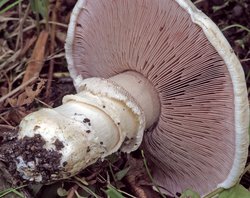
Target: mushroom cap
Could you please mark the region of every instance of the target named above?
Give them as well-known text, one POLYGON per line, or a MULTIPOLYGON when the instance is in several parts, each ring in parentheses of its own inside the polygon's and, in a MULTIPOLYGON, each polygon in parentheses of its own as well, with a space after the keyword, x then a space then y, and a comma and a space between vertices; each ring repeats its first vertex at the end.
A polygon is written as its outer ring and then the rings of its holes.
POLYGON ((161 113, 158 123, 144 134, 143 146, 147 159, 150 163, 153 176, 159 187, 172 194, 191 188, 203 195, 219 187, 228 188, 235 184, 244 168, 247 156, 249 113, 246 87, 242 68, 240 63, 227 41, 216 25, 204 14, 200 11, 188 0, 119 0, 115 1, 87 0, 78 0, 72 14, 65 47, 69 70, 77 90, 82 78, 99 77, 108 78, 122 72, 130 70, 139 72, 147 78, 154 86, 159 95, 161 106, 161 113))

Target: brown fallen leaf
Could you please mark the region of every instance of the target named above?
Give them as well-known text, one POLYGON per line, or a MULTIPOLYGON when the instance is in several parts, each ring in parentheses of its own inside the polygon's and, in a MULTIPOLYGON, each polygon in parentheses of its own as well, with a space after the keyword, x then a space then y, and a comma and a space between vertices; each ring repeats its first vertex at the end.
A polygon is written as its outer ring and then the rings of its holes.
MULTIPOLYGON (((25 89, 25 93, 27 97, 25 102, 23 101, 19 101, 23 103, 21 104, 29 104, 27 105, 31 104, 40 93, 44 87, 46 81, 44 79, 40 79, 39 83, 38 81, 35 87, 35 85, 29 86, 28 85, 25 89), (35 89, 33 88, 36 87, 35 89)), ((18 105, 22 105, 20 104, 18 103, 18 105)))
POLYGON ((29 84, 34 82, 37 78, 37 76, 35 76, 33 77, 24 83, 19 86, 13 90, 9 92, 1 97, 0 98, 0 104, 11 97, 23 90, 25 89, 25 87, 29 85, 29 84))
POLYGON ((41 92, 44 87, 46 80, 42 79, 39 79, 37 83, 33 85, 29 85, 25 87, 24 91, 17 95, 15 95, 12 97, 7 98, 6 101, 12 108, 10 109, 6 115, 7 116, 7 120, 10 120, 13 125, 17 124, 21 121, 23 117, 30 113, 25 106, 25 105, 29 105, 33 102, 34 102, 36 98, 41 92))
POLYGON ((48 38, 48 32, 46 31, 42 31, 39 36, 34 49, 32 55, 30 59, 27 67, 25 73, 22 84, 23 83, 24 83, 33 77, 39 75, 44 63, 44 58, 46 46, 48 38))
POLYGON ((18 97, 13 97, 7 98, 8 103, 13 107, 20 107, 22 106, 31 104, 40 93, 44 87, 46 81, 43 79, 39 79, 37 83, 35 84, 26 86, 24 92, 23 92, 16 96, 18 97))

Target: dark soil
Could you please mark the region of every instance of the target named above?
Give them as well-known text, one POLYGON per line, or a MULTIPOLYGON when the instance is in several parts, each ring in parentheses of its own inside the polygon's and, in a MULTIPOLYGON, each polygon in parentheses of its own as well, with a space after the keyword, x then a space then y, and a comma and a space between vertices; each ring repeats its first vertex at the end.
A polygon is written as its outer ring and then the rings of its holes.
POLYGON ((58 152, 58 151, 65 146, 58 139, 55 143, 57 151, 50 149, 51 150, 44 149, 45 141, 40 135, 34 135, 34 137, 26 137, 19 139, 12 135, 16 133, 13 133, 8 132, 3 134, 1 137, 2 141, 1 142, 0 152, 2 157, 2 161, 7 164, 8 170, 11 175, 21 182, 27 180, 30 182, 34 182, 47 183, 57 178, 58 178, 57 173, 63 169, 60 164, 62 154, 58 152), (27 173, 31 178, 27 178, 27 175, 25 175, 21 172, 17 171, 17 166, 20 162, 20 160, 23 160, 25 164, 21 165, 21 169, 27 173))

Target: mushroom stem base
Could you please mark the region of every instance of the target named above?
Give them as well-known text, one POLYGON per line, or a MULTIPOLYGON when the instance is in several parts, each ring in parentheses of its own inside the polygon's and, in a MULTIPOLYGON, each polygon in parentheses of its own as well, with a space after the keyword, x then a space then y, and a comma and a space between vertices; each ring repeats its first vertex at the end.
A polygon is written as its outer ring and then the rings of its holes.
POLYGON ((56 173, 51 175, 51 171, 44 170, 41 175, 36 167, 41 167, 46 168, 41 159, 36 157, 35 153, 28 159, 25 158, 24 153, 20 153, 14 160, 21 177, 26 180, 41 182, 46 182, 44 178, 48 181, 62 179, 76 174, 84 168, 102 158, 115 152, 119 149, 125 152, 130 152, 137 149, 141 143, 145 128, 150 127, 153 123, 157 121, 160 111, 160 107, 157 94, 149 81, 140 74, 133 72, 126 72, 107 79, 91 78, 83 80, 77 94, 64 96, 63 105, 53 109, 42 109, 27 116, 21 121, 18 137, 19 142, 27 138, 31 138, 37 135, 44 141, 43 148, 49 151, 56 151, 60 157, 56 173), (49 172, 51 176, 44 177, 45 172, 49 172))

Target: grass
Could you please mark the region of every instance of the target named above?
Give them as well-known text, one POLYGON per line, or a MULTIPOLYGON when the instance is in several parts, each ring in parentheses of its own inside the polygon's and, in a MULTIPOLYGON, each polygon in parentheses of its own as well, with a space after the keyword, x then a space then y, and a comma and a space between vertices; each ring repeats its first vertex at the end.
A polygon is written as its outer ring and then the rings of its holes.
POLYGON ((223 28, 221 31, 225 31, 232 28, 238 28, 242 30, 247 31, 250 35, 250 29, 242 25, 238 24, 231 24, 233 25, 229 25, 223 28))
POLYGON ((5 190, 1 191, 0 192, 0 198, 4 197, 9 194, 13 193, 19 197, 21 198, 25 198, 25 196, 17 190, 24 188, 26 185, 22 185, 24 186, 20 186, 15 188, 9 188, 5 190))
POLYGON ((1 0, 0 3, 0 15, 6 12, 11 9, 12 9, 19 4, 22 0, 18 0, 12 3, 11 3, 4 8, 2 8, 3 6, 9 2, 9 0, 1 0))
POLYGON ((141 154, 143 158, 144 165, 146 169, 148 175, 153 185, 157 190, 159 194, 160 194, 162 198, 166 198, 166 197, 161 191, 158 185, 155 183, 153 178, 148 167, 147 162, 145 157, 144 152, 145 151, 141 150, 141 154))

